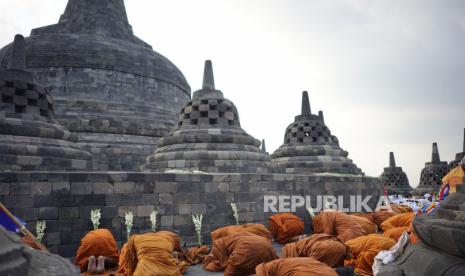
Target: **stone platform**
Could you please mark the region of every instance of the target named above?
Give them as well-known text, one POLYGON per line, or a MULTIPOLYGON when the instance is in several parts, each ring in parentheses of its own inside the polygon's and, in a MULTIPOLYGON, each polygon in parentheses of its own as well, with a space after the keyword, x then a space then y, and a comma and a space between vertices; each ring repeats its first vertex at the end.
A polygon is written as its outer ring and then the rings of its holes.
MULTIPOLYGON (((382 183, 376 178, 362 176, 334 175, 238 174, 181 174, 130 172, 111 172, 107 173, 91 172, 0 172, 0 199, 15 215, 29 223, 28 227, 33 231, 37 220, 47 220, 47 228, 44 240, 51 252, 67 257, 74 255, 80 240, 92 227, 89 210, 98 208, 102 211, 101 227, 110 229, 119 243, 125 240, 124 214, 129 211, 134 212, 134 222, 133 233, 140 233, 150 229, 149 215, 155 207, 159 212, 158 221, 159 229, 173 230, 182 237, 184 244, 188 246, 196 243, 195 231, 191 219, 192 214, 204 214, 203 227, 203 237, 205 244, 210 242, 209 232, 225 225, 235 224, 229 202, 237 203, 241 223, 256 222, 266 224, 268 218, 272 213, 264 213, 264 195, 293 195, 312 196, 312 206, 316 206, 316 195, 342 195, 345 203, 349 204, 349 195, 353 194, 374 196, 369 205, 374 206, 383 192, 382 183)), ((308 212, 303 207, 296 210, 296 214, 308 222, 308 212)))

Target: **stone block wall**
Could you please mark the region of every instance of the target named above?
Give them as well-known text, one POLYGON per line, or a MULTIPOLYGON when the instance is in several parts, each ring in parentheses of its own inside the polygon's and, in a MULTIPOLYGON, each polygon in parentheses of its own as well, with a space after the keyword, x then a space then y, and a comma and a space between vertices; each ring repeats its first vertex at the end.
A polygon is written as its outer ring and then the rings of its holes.
MULTIPOLYGON (((119 242, 125 242, 126 236, 124 221, 124 214, 130 210, 134 215, 133 233, 148 232, 150 228, 149 215, 155 207, 158 211, 158 229, 172 230, 180 234, 185 245, 192 245, 196 243, 195 231, 191 219, 192 214, 204 214, 203 225, 203 235, 204 243, 210 243, 209 233, 216 228, 235 223, 229 202, 236 202, 241 223, 255 222, 267 224, 267 218, 273 213, 263 213, 263 195, 310 195, 314 196, 319 194, 342 195, 349 204, 348 196, 352 194, 369 195, 376 196, 370 204, 375 204, 378 196, 382 195, 382 184, 377 178, 340 176, 262 174, 217 174, 213 175, 128 172, 101 173, 57 172, 44 173, 26 172, 16 173, 0 172, 0 199, 14 214, 27 222, 30 230, 35 231, 35 221, 40 220, 47 220, 47 227, 44 242, 52 252, 68 257, 74 255, 80 240, 92 227, 89 210, 98 208, 102 210, 101 228, 109 228, 119 242)), ((308 216, 304 208, 300 208, 295 213, 308 222, 308 216)))

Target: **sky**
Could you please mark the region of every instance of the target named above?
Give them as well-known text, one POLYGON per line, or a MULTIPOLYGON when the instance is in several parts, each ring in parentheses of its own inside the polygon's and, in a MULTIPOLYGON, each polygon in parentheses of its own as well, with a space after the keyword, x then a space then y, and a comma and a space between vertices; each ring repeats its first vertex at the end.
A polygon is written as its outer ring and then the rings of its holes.
MULTIPOLYGON (((462 149, 465 121, 465 0, 406 0, 402 1, 348 0, 126 0, 127 13, 135 34, 173 62, 183 72, 193 91, 201 87, 204 59, 213 60, 216 87, 238 107, 242 128, 258 139, 266 139, 267 150, 271 153, 283 143, 284 131, 300 111, 301 91, 308 90, 313 114, 323 109, 326 124, 339 139, 341 147, 349 152, 349 156, 367 175, 379 176, 387 165, 389 152, 395 152, 397 166, 402 166, 409 178, 411 186, 417 186, 423 164, 431 159, 431 143, 437 142, 442 160, 451 161, 462 149)), ((56 23, 66 7, 66 0, 0 0, 0 48, 12 41, 14 33, 29 35, 30 29, 56 23)))

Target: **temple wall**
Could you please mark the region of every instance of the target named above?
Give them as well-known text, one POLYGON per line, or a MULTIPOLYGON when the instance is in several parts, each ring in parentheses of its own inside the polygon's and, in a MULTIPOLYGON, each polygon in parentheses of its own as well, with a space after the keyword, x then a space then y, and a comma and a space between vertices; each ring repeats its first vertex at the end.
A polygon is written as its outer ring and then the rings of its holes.
MULTIPOLYGON (((382 184, 378 178, 363 177, 267 174, 223 174, 207 175, 148 173, 134 172, 94 173, 82 172, 68 173, 0 172, 0 199, 15 215, 28 222, 28 228, 35 233, 35 220, 47 220, 47 227, 44 242, 50 251, 68 257, 74 255, 80 240, 92 227, 89 210, 98 208, 102 210, 101 228, 109 228, 119 242, 127 240, 123 214, 131 210, 134 214, 134 233, 148 231, 150 227, 149 215, 155 206, 159 210, 158 221, 158 229, 172 230, 180 234, 185 245, 192 245, 196 243, 195 231, 191 219, 192 214, 204 214, 203 225, 203 237, 205 244, 210 242, 209 232, 224 225, 235 224, 229 202, 237 203, 241 223, 256 222, 267 224, 267 217, 273 213, 263 213, 263 195, 342 195, 345 202, 349 203, 348 196, 355 194, 375 196, 370 203, 374 205, 383 191, 382 184)), ((298 208, 296 214, 308 222, 308 215, 305 208, 298 208)), ((316 199, 312 199, 312 206, 316 205, 316 199)))

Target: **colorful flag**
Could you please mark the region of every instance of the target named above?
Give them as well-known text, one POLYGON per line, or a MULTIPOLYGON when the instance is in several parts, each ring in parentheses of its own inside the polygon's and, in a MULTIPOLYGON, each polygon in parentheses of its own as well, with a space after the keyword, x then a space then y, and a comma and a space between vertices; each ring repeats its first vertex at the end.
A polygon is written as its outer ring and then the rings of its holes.
MULTIPOLYGON (((19 232, 20 227, 14 223, 14 222, 1 208, 0 210, 0 225, 1 225, 6 229, 13 232, 19 232)), ((26 223, 18 218, 16 217, 15 217, 22 225, 26 225, 26 223)))

